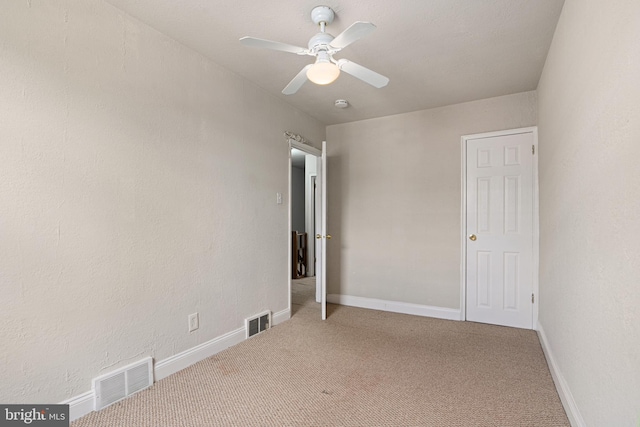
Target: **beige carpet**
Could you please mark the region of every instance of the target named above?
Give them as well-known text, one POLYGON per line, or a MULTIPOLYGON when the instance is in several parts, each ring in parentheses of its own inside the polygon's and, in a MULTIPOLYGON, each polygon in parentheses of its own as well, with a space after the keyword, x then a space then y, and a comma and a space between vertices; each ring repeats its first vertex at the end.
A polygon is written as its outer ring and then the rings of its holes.
POLYGON ((329 319, 323 323, 320 319, 319 306, 315 303, 313 281, 306 279, 294 283, 292 319, 242 343, 188 368, 117 404, 72 423, 72 427, 201 426, 526 426, 569 426, 535 332, 466 322, 448 321, 332 305, 328 307, 329 319))

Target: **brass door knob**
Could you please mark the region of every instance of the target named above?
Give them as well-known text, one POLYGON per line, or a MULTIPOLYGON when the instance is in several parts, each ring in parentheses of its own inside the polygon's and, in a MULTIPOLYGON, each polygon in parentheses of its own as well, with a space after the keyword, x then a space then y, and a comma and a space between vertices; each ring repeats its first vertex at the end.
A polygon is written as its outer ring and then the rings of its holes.
POLYGON ((316 239, 320 239, 323 237, 319 234, 317 234, 316 237, 316 239))
POLYGON ((326 237, 327 239, 331 239, 333 237, 331 235, 327 235, 326 237))
POLYGON ((470 240, 472 241, 476 241, 477 237, 475 234, 471 234, 469 237, 470 240))

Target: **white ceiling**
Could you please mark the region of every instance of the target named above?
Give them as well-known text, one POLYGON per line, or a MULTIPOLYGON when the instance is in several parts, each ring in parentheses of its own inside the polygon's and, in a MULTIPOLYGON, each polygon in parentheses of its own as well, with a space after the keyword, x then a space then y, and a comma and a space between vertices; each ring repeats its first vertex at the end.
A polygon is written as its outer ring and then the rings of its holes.
POLYGON ((564 0, 287 0, 267 1, 245 0, 105 0, 111 4, 245 78, 328 125, 419 110, 536 89, 564 0), (306 64, 314 62, 312 57, 242 46, 238 40, 245 35, 306 47, 309 40, 318 30, 309 17, 313 6, 329 5, 336 13, 336 18, 326 31, 336 36, 355 21, 373 21, 378 30, 336 54, 336 59, 346 58, 389 77, 391 82, 383 89, 376 89, 345 73, 329 86, 318 86, 308 82, 295 95, 283 96, 281 91, 306 64), (338 110, 334 105, 335 99, 348 99, 350 107, 338 110))

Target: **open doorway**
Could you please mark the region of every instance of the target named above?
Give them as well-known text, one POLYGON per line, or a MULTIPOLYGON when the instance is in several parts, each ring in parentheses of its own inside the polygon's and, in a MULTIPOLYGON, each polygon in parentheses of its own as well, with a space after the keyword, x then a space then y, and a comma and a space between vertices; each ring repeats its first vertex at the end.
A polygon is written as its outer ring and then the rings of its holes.
POLYGON ((316 281, 316 212, 317 188, 316 184, 318 160, 317 156, 295 148, 291 148, 291 181, 290 198, 291 238, 291 291, 292 315, 304 305, 320 303, 321 293, 316 281))
MULTIPOLYGON (((309 177, 308 191, 305 197, 305 232, 307 236, 307 260, 312 260, 313 264, 308 261, 308 265, 313 267, 315 275, 315 280, 316 299, 312 298, 310 305, 316 306, 316 300, 319 299, 320 314, 323 321, 327 318, 326 299, 326 277, 327 241, 331 239, 331 235, 327 231, 327 168, 326 141, 323 141, 321 151, 315 148, 291 137, 286 133, 289 139, 289 155, 291 160, 292 154, 291 149, 296 149, 305 153, 305 177, 309 177), (316 184, 315 189, 311 189, 312 166, 315 165, 316 184), (312 246, 314 255, 309 257, 308 252, 312 246), (311 208, 315 204, 315 209, 311 208), (311 233, 315 232, 315 236, 311 233)), ((289 197, 289 253, 292 254, 293 240, 291 197, 289 197)), ((289 255, 289 310, 293 315, 291 300, 292 270, 295 264, 293 257, 289 255)), ((292 195, 292 171, 291 162, 289 162, 289 195, 292 195)))

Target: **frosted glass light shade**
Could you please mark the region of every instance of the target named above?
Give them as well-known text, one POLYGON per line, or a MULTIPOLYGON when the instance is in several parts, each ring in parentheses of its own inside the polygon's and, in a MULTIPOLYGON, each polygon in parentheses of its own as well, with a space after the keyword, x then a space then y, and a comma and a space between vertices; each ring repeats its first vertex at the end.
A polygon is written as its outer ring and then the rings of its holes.
POLYGON ((334 64, 330 62, 318 61, 307 71, 307 78, 312 82, 319 85, 325 85, 329 84, 333 82, 339 77, 340 71, 338 67, 334 64))

